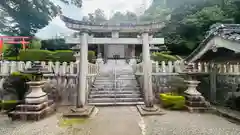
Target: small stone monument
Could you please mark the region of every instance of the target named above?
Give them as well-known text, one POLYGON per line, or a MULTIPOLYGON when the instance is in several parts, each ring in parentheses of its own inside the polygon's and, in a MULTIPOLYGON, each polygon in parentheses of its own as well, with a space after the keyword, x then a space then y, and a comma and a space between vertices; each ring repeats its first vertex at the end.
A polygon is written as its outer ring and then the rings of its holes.
POLYGON ((43 68, 42 67, 40 62, 34 62, 32 65, 32 67, 27 69, 28 70, 21 72, 24 74, 31 74, 32 76, 32 80, 29 82, 26 83, 29 85, 29 90, 30 92, 26 95, 25 100, 25 104, 17 105, 16 110, 10 112, 10 117, 14 120, 18 119, 23 120, 39 120, 45 117, 50 114, 51 114, 56 110, 54 102, 52 100, 48 100, 48 96, 47 93, 43 92, 42 89, 43 86, 46 81, 44 81, 42 80, 43 74, 48 74, 53 72, 46 71, 48 70, 43 68))

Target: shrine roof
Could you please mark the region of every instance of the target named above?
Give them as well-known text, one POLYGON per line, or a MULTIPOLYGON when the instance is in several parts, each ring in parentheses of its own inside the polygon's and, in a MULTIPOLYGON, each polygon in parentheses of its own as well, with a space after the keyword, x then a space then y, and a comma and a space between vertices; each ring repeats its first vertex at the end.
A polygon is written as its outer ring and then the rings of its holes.
POLYGON ((206 52, 210 50, 217 51, 217 48, 223 48, 231 50, 235 52, 240 52, 240 24, 215 24, 211 26, 209 31, 206 34, 205 38, 200 44, 185 60, 189 62, 192 62, 198 59, 203 56, 206 52))
POLYGON ((128 32, 141 32, 143 31, 156 32, 163 28, 165 25, 165 23, 163 22, 154 22, 142 24, 132 23, 127 23, 111 24, 106 22, 106 23, 101 24, 97 24, 93 22, 88 22, 76 20, 70 18, 63 15, 61 15, 61 21, 62 19, 65 23, 66 27, 67 27, 70 29, 79 31, 84 30, 88 30, 92 32, 109 32, 113 31, 128 32))

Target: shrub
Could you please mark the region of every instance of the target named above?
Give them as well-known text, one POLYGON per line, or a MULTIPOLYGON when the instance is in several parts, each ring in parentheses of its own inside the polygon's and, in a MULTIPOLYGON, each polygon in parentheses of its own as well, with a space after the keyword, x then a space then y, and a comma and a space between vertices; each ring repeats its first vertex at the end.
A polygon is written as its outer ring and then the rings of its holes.
POLYGON ((13 100, 23 100, 25 95, 28 90, 29 87, 28 86, 26 83, 26 82, 30 81, 31 77, 31 75, 28 75, 22 74, 18 72, 16 72, 12 73, 9 77, 7 77, 3 84, 3 97, 5 99, 4 97, 7 97, 9 101, 10 99, 13 100))
POLYGON ((4 100, 0 101, 0 109, 6 110, 10 110, 16 107, 16 104, 17 106, 20 102, 17 100, 4 100))
POLYGON ((69 62, 74 61, 75 61, 74 52, 70 50, 58 50, 53 52, 52 53, 52 61, 69 62))
POLYGON ((52 52, 47 50, 46 50, 31 49, 24 51, 25 50, 21 50, 19 54, 19 60, 24 61, 47 61, 52 59, 52 52))
MULTIPOLYGON (((25 51, 20 51, 19 58, 20 61, 51 61, 68 62, 75 61, 74 52, 70 50, 60 50, 54 51, 42 50, 34 49, 30 49, 25 51)), ((89 51, 88 54, 88 58, 89 62, 90 62, 94 63, 96 58, 95 53, 94 51, 89 51)), ((16 58, 15 59, 11 58, 11 59, 15 60, 16 58)))
POLYGON ((18 61, 19 59, 19 57, 4 57, 4 60, 11 61, 18 61))
POLYGON ((89 62, 94 63, 95 63, 96 55, 95 57, 95 52, 93 51, 88 51, 88 58, 89 62))
POLYGON ((152 59, 152 60, 160 62, 163 61, 174 61, 178 60, 178 58, 172 55, 170 55, 166 53, 162 53, 156 52, 157 53, 152 53, 151 57, 152 59))
POLYGON ((182 96, 176 94, 170 93, 163 93, 165 94, 160 94, 160 99, 163 106, 163 107, 173 109, 183 109, 185 104, 185 98, 182 96))

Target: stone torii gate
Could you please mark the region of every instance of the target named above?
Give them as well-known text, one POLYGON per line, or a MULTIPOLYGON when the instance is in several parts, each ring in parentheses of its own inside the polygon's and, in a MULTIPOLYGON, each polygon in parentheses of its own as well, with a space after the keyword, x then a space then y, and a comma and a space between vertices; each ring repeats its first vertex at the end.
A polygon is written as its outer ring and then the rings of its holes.
POLYGON ((150 44, 154 45, 155 44, 164 44, 164 38, 153 38, 151 34, 160 30, 164 25, 163 23, 155 23, 136 25, 127 26, 127 25, 122 26, 118 25, 101 25, 91 24, 71 19, 62 15, 61 18, 65 23, 66 26, 70 29, 80 31, 80 37, 70 37, 66 38, 66 43, 73 44, 78 44, 78 46, 81 46, 80 53, 80 83, 79 96, 81 103, 81 107, 85 106, 86 102, 86 98, 87 78, 88 69, 87 65, 88 61, 87 57, 88 55, 88 44, 92 44, 113 45, 138 45, 138 44, 142 45, 143 63, 144 74, 143 77, 144 82, 143 87, 144 91, 145 103, 146 107, 150 108, 153 107, 153 102, 152 79, 152 65, 150 57, 150 44), (111 32, 112 38, 95 38, 91 33, 94 32, 111 32), (133 38, 119 38, 119 33, 126 33, 137 32, 140 36, 133 38))

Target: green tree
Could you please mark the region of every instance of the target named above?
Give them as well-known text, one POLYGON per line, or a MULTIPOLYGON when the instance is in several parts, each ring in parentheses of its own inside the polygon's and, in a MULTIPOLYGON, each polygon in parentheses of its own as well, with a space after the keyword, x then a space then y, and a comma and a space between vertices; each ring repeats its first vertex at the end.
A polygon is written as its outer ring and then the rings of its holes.
MULTIPOLYGON (((37 30, 42 28, 46 26, 52 18, 61 13, 61 8, 52 3, 50 0, 30 0, 32 1, 26 0, 1 0, 0 3, 0 31, 2 34, 11 35, 34 35, 37 31, 37 30)), ((67 4, 75 4, 76 6, 81 7, 81 0, 60 0, 63 2, 67 4)))
POLYGON ((30 44, 30 49, 41 49, 41 41, 37 39, 33 39, 30 44))
POLYGON ((111 18, 110 17, 109 22, 113 23, 126 22, 136 22, 137 20, 137 15, 134 13, 129 11, 128 10, 125 14, 121 12, 115 12, 111 18))
POLYGON ((165 1, 165 5, 161 3, 164 1, 154 0, 152 4, 142 17, 143 19, 148 20, 164 20, 164 16, 165 16, 170 13, 170 19, 166 21, 166 25, 160 32, 155 35, 158 37, 165 37, 165 42, 168 47, 173 53, 184 54, 188 55, 193 49, 197 47, 204 38, 205 35, 211 25, 217 23, 237 23, 239 19, 240 14, 240 2, 235 0, 185 0, 177 1, 171 0, 165 1), (164 10, 169 12, 164 15, 164 10), (163 13, 163 18, 160 17, 163 13))
POLYGON ((82 21, 87 22, 89 22, 99 24, 103 23, 107 21, 107 19, 105 15, 103 10, 99 9, 97 9, 93 12, 95 13, 89 13, 88 16, 83 16, 82 21))

